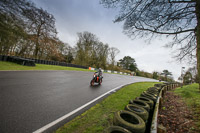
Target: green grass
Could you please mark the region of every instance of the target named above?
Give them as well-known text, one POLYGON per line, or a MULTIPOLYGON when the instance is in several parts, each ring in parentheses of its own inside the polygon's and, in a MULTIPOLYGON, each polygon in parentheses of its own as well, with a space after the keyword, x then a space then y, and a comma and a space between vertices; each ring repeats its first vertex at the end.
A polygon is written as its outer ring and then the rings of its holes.
MULTIPOLYGON (((10 70, 8 71, 12 70, 10 71, 15 70, 13 71, 20 70, 64 70, 79 71, 86 71, 95 72, 95 70, 84 69, 72 67, 59 66, 53 65, 35 64, 37 65, 35 67, 29 66, 25 66, 10 62, 0 61, 0 71, 3 71, 10 70)), ((112 74, 116 74, 114 73, 109 73, 112 74)), ((105 72, 103 73, 107 73, 109 72, 105 72)), ((125 74, 121 74, 119 75, 123 75, 125 74)))
POLYGON ((53 65, 35 64, 37 65, 35 67, 29 66, 25 66, 10 62, 8 62, 0 61, 0 70, 67 70, 82 71, 92 71, 88 69, 84 69, 72 67, 59 66, 53 65))
POLYGON ((149 82, 142 82, 140 83, 135 83, 122 88, 115 93, 109 96, 102 101, 91 108, 79 116, 75 118, 71 121, 67 123, 62 127, 57 130, 56 133, 92 133, 100 133, 107 127, 111 125, 112 125, 112 121, 114 112, 121 110, 123 110, 126 105, 128 104, 129 100, 134 99, 139 96, 144 91, 148 88, 154 86, 155 83, 149 82))
POLYGON ((200 92, 198 88, 199 87, 198 84, 190 84, 192 85, 183 86, 183 88, 177 88, 175 91, 175 93, 181 96, 186 102, 188 106, 192 109, 194 114, 193 113, 195 120, 196 128, 199 128, 196 130, 200 130, 200 92))
POLYGON ((175 90, 174 92, 184 98, 189 106, 200 105, 200 92, 198 88, 198 84, 193 84, 189 85, 183 86, 183 88, 180 87, 175 90))

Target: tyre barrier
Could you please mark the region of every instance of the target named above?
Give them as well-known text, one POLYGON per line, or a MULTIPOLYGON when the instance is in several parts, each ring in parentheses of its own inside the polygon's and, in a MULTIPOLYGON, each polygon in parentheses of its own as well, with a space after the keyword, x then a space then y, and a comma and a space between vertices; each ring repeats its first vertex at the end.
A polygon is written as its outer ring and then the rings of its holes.
POLYGON ((0 57, 0 61, 7 61, 15 63, 26 66, 35 66, 35 64, 34 60, 23 58, 15 56, 11 56, 1 55, 0 57))
POLYGON ((7 61, 16 63, 21 65, 30 66, 35 66, 35 63, 38 64, 54 65, 56 65, 69 67, 73 67, 85 69, 88 69, 88 67, 74 64, 64 62, 52 61, 43 60, 37 59, 27 58, 23 58, 15 56, 12 56, 0 55, 0 61, 7 61))
POLYGON ((148 93, 144 93, 144 91, 140 96, 149 98, 150 99, 155 103, 157 100, 158 99, 154 96, 148 93))
POLYGON ((130 99, 129 104, 135 104, 139 106, 144 108, 145 109, 149 112, 150 110, 150 108, 149 104, 148 104, 145 102, 144 101, 135 99, 136 100, 131 100, 130 99))
POLYGON ((145 109, 142 107, 135 104, 129 104, 125 106, 124 110, 126 110, 134 113, 141 117, 144 121, 146 123, 149 117, 149 112, 145 109))
POLYGON ((0 61, 3 61, 3 55, 0 55, 0 61))
POLYGON ((150 109, 151 111, 153 108, 154 103, 153 100, 150 99, 145 97, 136 97, 137 100, 141 100, 147 103, 148 105, 149 103, 150 109))
POLYGON ((157 120, 158 110, 160 106, 161 108, 161 98, 165 93, 168 90, 170 90, 180 86, 180 84, 175 83, 171 83, 169 84, 155 84, 154 87, 149 88, 140 95, 140 97, 136 97, 135 100, 130 100, 128 104, 124 107, 124 110, 118 111, 114 113, 113 121, 113 125, 112 125, 104 130, 105 133, 153 133, 157 133, 157 129, 159 128, 157 124, 157 120))
POLYGON ((154 96, 158 95, 159 91, 150 89, 147 89, 147 90, 143 92, 148 93, 152 93, 152 95, 156 95, 154 96))
POLYGON ((149 94, 157 98, 158 96, 159 95, 151 91, 145 91, 142 93, 147 94, 149 94))
POLYGON ((122 127, 116 126, 112 126, 108 127, 108 128, 104 130, 104 133, 132 133, 130 131, 122 127))
POLYGON ((160 91, 160 89, 156 87, 151 87, 147 89, 147 91, 151 91, 159 93, 160 91))
POLYGON ((114 125, 120 126, 132 132, 133 133, 144 133, 145 131, 145 123, 142 118, 135 114, 129 111, 123 110, 119 111, 114 114, 114 119, 113 121, 114 125))
POLYGON ((0 61, 7 61, 8 60, 8 56, 2 55, 0 55, 0 61))

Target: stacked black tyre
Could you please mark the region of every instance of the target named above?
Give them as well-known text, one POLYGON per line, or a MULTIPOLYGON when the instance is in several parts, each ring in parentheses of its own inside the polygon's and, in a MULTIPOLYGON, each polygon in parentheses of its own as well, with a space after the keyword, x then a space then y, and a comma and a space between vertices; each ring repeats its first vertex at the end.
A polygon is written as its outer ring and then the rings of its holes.
POLYGON ((146 123, 149 117, 149 114, 147 110, 142 107, 138 106, 135 104, 130 104, 126 105, 124 109, 133 113, 134 113, 142 118, 145 123, 146 123))
POLYGON ((107 128, 104 132, 105 133, 132 133, 130 131, 122 127, 118 126, 111 126, 107 128))
POLYGON ((116 112, 114 115, 114 117, 113 124, 124 128, 128 130, 133 133, 144 133, 145 131, 145 125, 146 127, 145 123, 141 117, 140 117, 136 114, 132 112, 124 110, 123 110, 116 112))
POLYGON ((124 110, 119 111, 114 114, 113 124, 114 125, 104 130, 105 133, 116 133, 114 132, 121 133, 130 133, 128 132, 135 133, 148 133, 150 130, 153 113, 154 107, 155 109, 155 104, 157 100, 157 98, 161 89, 161 85, 157 83, 156 87, 153 87, 149 88, 141 94, 141 96, 133 100, 130 100, 128 105, 125 106, 124 110))
POLYGON ((15 63, 26 66, 35 66, 35 61, 30 59, 27 59, 15 56, 12 56, 0 55, 0 61, 7 61, 15 63))

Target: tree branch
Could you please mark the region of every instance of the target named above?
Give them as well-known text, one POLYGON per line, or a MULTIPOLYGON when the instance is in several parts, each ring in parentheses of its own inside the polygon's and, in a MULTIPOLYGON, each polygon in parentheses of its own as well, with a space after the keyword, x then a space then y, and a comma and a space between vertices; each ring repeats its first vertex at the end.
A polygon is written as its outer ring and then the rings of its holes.
POLYGON ((177 1, 173 0, 175 1, 168 0, 169 3, 195 3, 195 0, 188 1, 188 0, 177 1))
POLYGON ((181 30, 182 31, 172 32, 161 32, 154 30, 142 28, 140 28, 136 26, 134 27, 138 30, 148 31, 159 34, 164 34, 173 35, 187 32, 195 31, 195 29, 181 30))

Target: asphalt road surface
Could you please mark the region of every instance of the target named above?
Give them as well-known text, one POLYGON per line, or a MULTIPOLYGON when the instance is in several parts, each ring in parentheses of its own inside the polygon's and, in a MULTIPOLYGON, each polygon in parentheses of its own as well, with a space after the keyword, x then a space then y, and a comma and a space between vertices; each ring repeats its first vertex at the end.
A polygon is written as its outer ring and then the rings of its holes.
POLYGON ((0 74, 0 133, 29 133, 35 131, 40 128, 51 122, 76 109, 99 96, 118 86, 135 82, 146 81, 155 81, 155 80, 139 77, 122 75, 114 74, 103 74, 103 83, 99 87, 99 85, 92 87, 89 84, 93 74, 92 72, 64 71, 1 71, 0 74))

